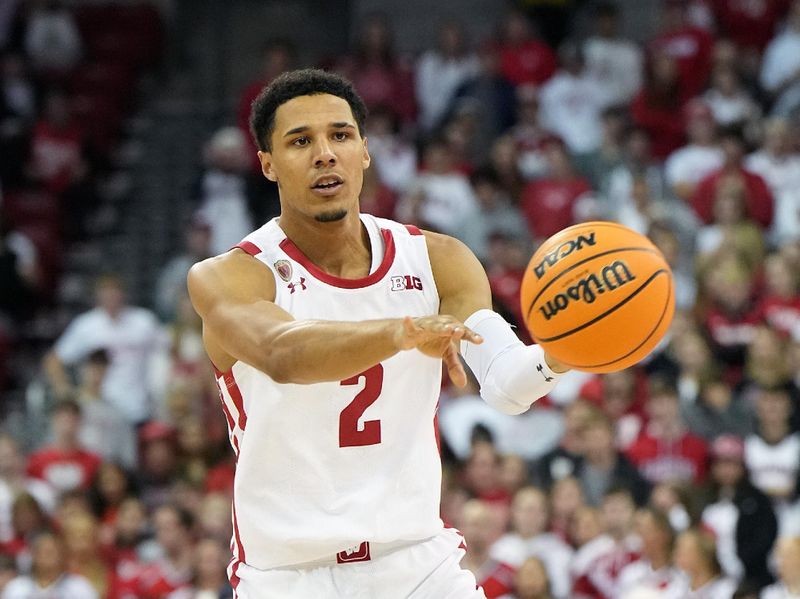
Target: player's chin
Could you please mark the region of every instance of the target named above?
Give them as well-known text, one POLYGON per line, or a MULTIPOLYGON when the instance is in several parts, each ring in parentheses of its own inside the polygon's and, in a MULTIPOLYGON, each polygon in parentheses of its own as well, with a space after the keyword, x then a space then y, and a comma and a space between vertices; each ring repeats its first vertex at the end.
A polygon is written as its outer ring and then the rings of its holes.
POLYGON ((348 212, 345 208, 336 208, 334 209, 328 209, 317 213, 314 217, 316 221, 324 223, 329 222, 336 222, 342 220, 347 216, 348 212))

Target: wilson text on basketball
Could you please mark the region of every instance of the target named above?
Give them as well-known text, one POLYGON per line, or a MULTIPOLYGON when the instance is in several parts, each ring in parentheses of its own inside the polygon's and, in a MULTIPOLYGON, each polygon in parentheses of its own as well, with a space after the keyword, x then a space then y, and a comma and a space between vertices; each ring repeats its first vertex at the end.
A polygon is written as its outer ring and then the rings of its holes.
POLYGON ((539 310, 547 321, 566 309, 573 301, 583 301, 587 303, 593 303, 599 295, 625 285, 636 278, 631 272, 627 264, 619 259, 601 268, 600 273, 592 273, 582 278, 562 292, 547 301, 539 310))

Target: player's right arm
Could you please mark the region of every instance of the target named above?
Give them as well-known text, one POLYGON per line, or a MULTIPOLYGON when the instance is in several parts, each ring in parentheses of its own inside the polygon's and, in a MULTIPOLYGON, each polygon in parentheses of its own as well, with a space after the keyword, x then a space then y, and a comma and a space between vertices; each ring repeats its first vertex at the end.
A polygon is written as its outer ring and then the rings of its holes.
POLYGON ((453 317, 436 315, 421 318, 391 319, 350 322, 317 320, 298 320, 275 303, 275 281, 271 271, 241 250, 234 250, 223 255, 195 264, 189 272, 187 283, 192 304, 203 320, 203 338, 209 357, 218 369, 226 372, 236 361, 242 361, 266 373, 276 382, 306 384, 328 381, 338 381, 354 376, 401 351, 430 343, 433 339, 480 342, 480 338, 453 317))

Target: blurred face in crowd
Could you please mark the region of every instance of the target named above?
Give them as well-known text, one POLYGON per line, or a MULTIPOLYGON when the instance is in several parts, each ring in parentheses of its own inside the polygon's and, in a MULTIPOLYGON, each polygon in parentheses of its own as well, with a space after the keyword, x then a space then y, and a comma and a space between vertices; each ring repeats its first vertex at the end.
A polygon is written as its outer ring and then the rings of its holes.
POLYGON ((15 440, 9 436, 0 434, 0 479, 12 479, 17 477, 22 471, 24 467, 24 460, 19 451, 18 446, 15 440))
POLYGON ((504 30, 506 43, 513 45, 519 45, 530 39, 530 25, 525 15, 519 12, 513 12, 505 19, 504 30))
POLYGON ((462 513, 459 527, 466 540, 468 552, 481 554, 488 550, 494 539, 494 527, 493 515, 485 503, 479 500, 470 500, 464 506, 462 513))
POLYGON ((81 423, 81 417, 79 413, 71 409, 64 408, 54 411, 51 417, 51 423, 54 437, 57 443, 71 445, 77 443, 77 438, 81 423))
POLYGON ((500 481, 502 486, 511 493, 515 493, 527 483, 528 477, 527 465, 521 456, 514 454, 504 455, 501 461, 500 472, 500 481))
POLYGON ((702 401, 708 406, 720 412, 726 410, 729 406, 733 398, 731 387, 722 381, 715 381, 708 384, 704 389, 702 393, 702 401))
POLYGON ((499 458, 493 446, 488 443, 479 443, 474 446, 466 468, 465 474, 470 486, 472 490, 479 493, 483 491, 493 490, 497 487, 499 474, 499 458))
POLYGON ((97 479, 97 484, 99 492, 103 499, 111 504, 116 504, 122 501, 125 497, 128 491, 128 482, 126 476, 119 466, 115 464, 107 462, 102 464, 98 472, 97 479))
POLYGON ((731 166, 737 166, 741 163, 745 150, 743 141, 733 136, 723 137, 720 143, 720 146, 723 151, 726 165, 731 166))
POLYGON ((525 539, 546 532, 549 516, 548 499, 542 491, 536 488, 526 487, 517 492, 513 500, 511 513, 513 529, 525 539))
MULTIPOLYGON (((217 541, 213 539, 202 539, 195 547, 194 563, 198 581, 210 583, 219 585, 220 581, 225 579, 227 563, 228 562, 227 549, 217 541)), ((218 588, 207 589, 217 591, 218 588)))
POLYGON ((602 517, 606 529, 610 534, 616 538, 622 538, 630 533, 635 510, 635 506, 629 494, 628 493, 614 493, 605 497, 602 504, 602 517))
POLYGON ((671 229, 664 227, 652 227, 649 236, 658 249, 661 251, 669 265, 674 267, 677 265, 680 253, 680 244, 677 235, 671 229))
POLYGON ((325 222, 340 220, 356 208, 363 181, 363 172, 370 164, 366 139, 361 137, 349 104, 345 99, 329 94, 316 94, 296 97, 279 106, 275 113, 275 123, 271 138, 271 151, 259 151, 258 155, 262 165, 262 170, 267 179, 277 182, 280 192, 282 215, 293 215, 325 222), (338 182, 338 187, 323 189, 318 185, 338 182))
POLYGON ((147 520, 144 507, 140 500, 133 498, 128 498, 119 507, 116 523, 117 541, 118 543, 121 539, 126 545, 137 540, 146 528, 147 520))
POLYGON ((190 532, 184 526, 180 519, 179 514, 173 509, 169 507, 161 507, 155 513, 153 518, 156 540, 168 555, 172 555, 186 548, 191 543, 190 532))
POLYGON ((516 595, 519 599, 537 599, 549 596, 549 580, 544 566, 540 560, 532 556, 524 561, 517 571, 514 580, 516 595))
POLYGON ((457 57, 463 52, 464 46, 464 37, 462 29, 456 23, 447 23, 440 28, 438 37, 439 47, 443 55, 450 57, 457 57))
POLYGON ((764 128, 764 148, 773 155, 782 156, 791 151, 791 130, 789 124, 786 120, 778 118, 768 120, 764 128))
POLYGON ((611 454, 615 453, 615 444, 614 433, 610 425, 602 420, 596 420, 587 424, 584 430, 585 456, 590 462, 594 458, 608 457, 611 454))
POLYGON ((793 297, 796 293, 798 276, 794 273, 788 260, 782 254, 771 254, 765 261, 765 283, 769 294, 786 299, 793 297))
POLYGON ((175 468, 176 462, 176 453, 172 442, 167 439, 154 439, 149 441, 144 445, 143 454, 143 470, 151 477, 161 480, 169 478, 172 474, 175 468))
POLYGON ((35 577, 44 580, 52 581, 60 575, 64 569, 64 550, 61 541, 55 536, 51 534, 41 534, 34 542, 32 548, 32 571, 35 577))
POLYGON ((669 557, 669 548, 671 535, 653 515, 649 510, 640 510, 635 517, 635 530, 641 541, 643 554, 650 559, 660 559, 664 557, 669 557))
POLYGON ((96 305, 111 315, 117 314, 125 304, 125 295, 120 282, 115 279, 109 278, 98 283, 96 290, 96 305))
POLYGON ((631 368, 620 371, 602 375, 603 389, 603 410, 610 416, 615 419, 625 414, 634 401, 634 393, 636 381, 634 372, 631 368))
POLYGON ((647 403, 647 412, 651 420, 663 425, 674 425, 680 421, 679 397, 670 391, 658 391, 650 396, 647 403))
POLYGON ((24 537, 42 528, 44 524, 44 516, 42 511, 35 499, 31 495, 23 494, 17 497, 12 506, 12 526, 17 536, 24 537))
POLYGON ((99 541, 98 537, 99 529, 96 519, 87 513, 78 513, 66 520, 63 524, 64 543, 68 554, 74 559, 87 559, 95 556, 97 552, 99 541))
POLYGON ((744 468, 741 459, 731 458, 718 458, 713 461, 711 472, 713 480, 723 487, 735 487, 742 479, 744 475, 744 468))
POLYGON ((726 96, 734 96, 740 87, 738 72, 730 65, 716 67, 712 75, 713 86, 721 93, 726 96))
POLYGON ((580 547, 595 538, 603 532, 603 526, 599 510, 585 506, 576 510, 570 528, 570 536, 575 546, 580 547))
POLYGON ((87 360, 80 368, 80 378, 82 386, 91 390, 99 390, 101 386, 107 371, 107 364, 95 361, 87 360))
POLYGON ((218 493, 206 495, 203 499, 199 515, 199 522, 202 533, 206 536, 216 539, 221 542, 226 543, 230 540, 232 531, 230 499, 225 495, 218 493))
POLYGON ((570 518, 578 508, 584 505, 584 497, 582 489, 577 479, 570 476, 559 480, 555 483, 551 492, 552 513, 562 518, 570 518))
POLYGON ((674 351, 681 370, 692 372, 707 364, 712 356, 708 345, 700 334, 695 331, 689 331, 676 337, 673 342, 674 351))
POLYGON ((737 184, 733 182, 726 183, 722 180, 718 188, 713 208, 714 222, 720 225, 727 226, 734 225, 741 222, 745 215, 744 199, 743 194, 744 190, 737 184))
POLYGON ((756 411, 759 422, 763 425, 770 426, 780 425, 778 426, 788 425, 791 412, 791 400, 787 392, 780 390, 761 390, 758 395, 756 406, 756 411))
POLYGON ((699 573, 714 575, 719 573, 716 571, 716 546, 712 536, 707 533, 696 530, 687 530, 679 535, 676 541, 673 556, 675 566, 690 576, 699 573))
POLYGON ((800 537, 785 537, 777 540, 775 554, 778 573, 782 581, 796 583, 800 578, 800 537))

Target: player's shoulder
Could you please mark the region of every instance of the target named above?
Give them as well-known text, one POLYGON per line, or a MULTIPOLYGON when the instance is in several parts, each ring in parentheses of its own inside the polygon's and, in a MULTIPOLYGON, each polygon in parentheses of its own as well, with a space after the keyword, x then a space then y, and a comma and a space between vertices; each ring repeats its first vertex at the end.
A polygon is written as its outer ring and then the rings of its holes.
POLYGON ((187 284, 190 296, 193 300, 202 294, 229 292, 235 290, 240 293, 249 294, 254 293, 262 297, 274 296, 275 288, 275 281, 272 272, 267 268, 249 252, 237 247, 223 254, 208 258, 193 265, 187 276, 187 284))

